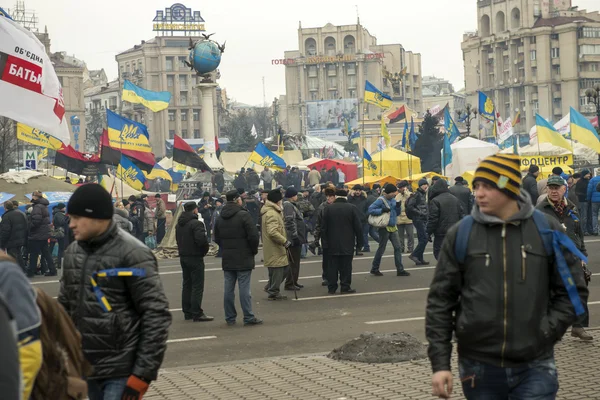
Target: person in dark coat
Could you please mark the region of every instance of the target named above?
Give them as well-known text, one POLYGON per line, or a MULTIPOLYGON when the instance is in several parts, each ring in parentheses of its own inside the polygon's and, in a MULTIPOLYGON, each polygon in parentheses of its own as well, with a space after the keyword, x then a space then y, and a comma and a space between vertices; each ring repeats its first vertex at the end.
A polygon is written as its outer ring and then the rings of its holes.
POLYGON ((209 192, 204 192, 201 200, 198 205, 199 212, 204 222, 207 237, 210 244, 211 240, 211 231, 212 227, 211 223, 212 219, 212 214, 214 209, 214 205, 211 199, 209 192))
POLYGON ((293 185, 295 189, 299 191, 301 188, 302 176, 297 167, 293 167, 288 175, 288 185, 293 185))
POLYGON ((129 198, 129 206, 130 220, 134 226, 134 230, 133 235, 141 241, 144 242, 144 231, 143 233, 144 225, 144 217, 145 209, 144 202, 140 199, 136 198, 136 196, 132 195, 129 198))
POLYGON ((529 168, 527 175, 523 178, 522 185, 524 191, 528 193, 531 198, 533 204, 536 205, 539 195, 537 181, 537 177, 539 176, 540 170, 539 166, 531 164, 529 168))
POLYGON ((248 196, 245 200, 245 209, 249 212, 253 222, 256 226, 259 224, 260 214, 260 205, 258 201, 255 196, 255 191, 251 191, 248 196))
POLYGON ((411 219, 417 233, 418 243, 414 250, 408 258, 418 266, 427 265, 430 263, 424 260, 424 251, 428 242, 428 238, 426 228, 428 211, 426 198, 429 186, 427 180, 424 178, 418 181, 418 188, 407 200, 405 204, 406 212, 407 217, 411 219))
POLYGON ((26 266, 22 256, 24 245, 26 247, 28 231, 28 224, 26 216, 19 210, 15 207, 12 201, 6 201, 4 204, 5 212, 0 223, 0 249, 4 249, 8 255, 14 258, 26 274, 26 266))
POLYGON ((464 217, 464 212, 460 200, 449 192, 448 185, 445 180, 439 179, 433 186, 430 193, 429 208, 429 214, 426 231, 428 236, 434 235, 433 244, 433 250, 434 256, 437 261, 447 230, 464 217))
POLYGON ((591 174, 589 170, 585 169, 581 171, 581 178, 575 186, 575 191, 577 195, 579 202, 579 207, 583 230, 585 235, 589 235, 592 231, 591 222, 591 218, 590 203, 587 199, 587 191, 589 183, 591 178, 591 174))
POLYGON ((324 208, 321 236, 323 248, 327 250, 330 258, 329 267, 326 273, 328 285, 328 294, 335 294, 338 287, 338 276, 340 284, 340 294, 347 294, 354 293, 357 291, 351 287, 352 277, 352 263, 354 252, 354 244, 357 243, 357 248, 361 248, 363 244, 363 231, 362 224, 360 220, 360 213, 354 205, 348 203, 347 197, 348 191, 340 189, 335 192, 336 200, 329 206, 324 208))
POLYGON ((56 244, 58 247, 57 263, 56 268, 60 269, 62 264, 62 260, 65 247, 66 249, 66 235, 68 231, 68 227, 69 219, 65 214, 65 207, 66 207, 64 203, 58 203, 53 210, 53 226, 55 234, 54 237, 55 241, 51 242, 49 250, 51 255, 56 244))
MULTIPOLYGON (((361 242, 365 248, 370 249, 368 243, 368 234, 370 226, 367 221, 368 217, 368 198, 361 185, 358 184, 353 186, 352 191, 348 197, 348 203, 353 205, 357 208, 359 215, 360 222, 363 228, 362 232, 363 238, 361 242)), ((364 255, 360 250, 364 247, 359 247, 357 242, 356 252, 356 256, 360 256, 364 255)))
POLYGON ((58 300, 73 321, 82 336, 82 346, 85 357, 93 368, 93 373, 87 378, 89 399, 115 398, 120 399, 139 399, 146 393, 151 382, 156 379, 166 351, 168 332, 171 321, 168 302, 158 272, 158 263, 151 250, 128 233, 118 227, 112 219, 113 207, 111 196, 101 185, 90 183, 77 189, 70 198, 67 209, 70 217, 69 227, 76 240, 66 249, 60 290, 58 300))
POLYGON ((309 196, 309 200, 313 207, 317 210, 321 204, 325 201, 325 196, 323 190, 325 189, 325 185, 317 184, 314 188, 314 192, 309 196))
POLYGON ((33 277, 37 268, 38 257, 41 255, 42 260, 41 264, 42 268, 48 268, 50 271, 40 271, 47 276, 56 276, 57 274, 48 246, 48 240, 50 237, 50 217, 48 209, 49 201, 38 191, 32 192, 32 208, 30 216, 29 236, 28 240, 29 264, 28 276, 33 277))
POLYGON ((320 256, 322 248, 322 286, 328 286, 327 277, 327 273, 329 266, 329 262, 330 260, 327 249, 323 249, 320 243, 322 230, 324 209, 335 201, 335 189, 331 186, 323 189, 323 193, 325 197, 325 201, 318 207, 315 213, 316 214, 315 225, 313 233, 314 237, 314 242, 308 247, 313 248, 319 248, 319 252, 320 256))
POLYGON ((236 324, 237 312, 235 306, 235 289, 236 281, 238 281, 240 302, 244 317, 244 326, 262 324, 262 320, 255 317, 252 308, 252 301, 250 292, 252 271, 255 267, 254 257, 258 253, 259 239, 257 223, 246 209, 242 208, 242 200, 237 190, 231 190, 226 195, 227 202, 215 224, 215 242, 223 249, 222 268, 224 272, 224 302, 225 320, 229 326, 236 324))
POLYGON ((234 180, 233 184, 235 188, 241 188, 245 190, 249 189, 248 188, 248 184, 243 167, 241 171, 240 169, 240 172, 234 180))
POLYGON ((209 249, 209 244, 206 233, 205 224, 198 220, 198 206, 195 202, 191 201, 184 204, 184 211, 179 217, 176 227, 176 238, 180 259, 183 276, 182 293, 182 309, 185 319, 200 322, 212 321, 215 317, 207 316, 202 308, 202 302, 204 289, 205 275, 205 270, 204 257, 207 253, 209 249))
POLYGON ((304 222, 303 217, 296 204, 298 197, 298 193, 295 188, 289 187, 285 193, 285 198, 283 204, 283 212, 285 225, 287 234, 287 238, 292 244, 289 249, 291 254, 290 267, 284 288, 287 290, 294 290, 294 286, 300 290, 303 286, 298 283, 300 267, 301 246, 306 243, 306 226, 304 222))
POLYGON ((249 168, 246 177, 249 191, 250 190, 257 190, 260 184, 260 178, 258 174, 251 168, 249 168))
POLYGON ((216 188, 216 189, 219 193, 223 192, 225 184, 224 176, 222 171, 218 169, 215 173, 214 178, 214 184, 216 188))
POLYGON ((471 192, 467 186, 465 181, 463 177, 459 176, 455 178, 455 185, 449 189, 450 193, 454 195, 460 202, 463 209, 463 215, 470 215, 474 202, 474 198, 471 192))

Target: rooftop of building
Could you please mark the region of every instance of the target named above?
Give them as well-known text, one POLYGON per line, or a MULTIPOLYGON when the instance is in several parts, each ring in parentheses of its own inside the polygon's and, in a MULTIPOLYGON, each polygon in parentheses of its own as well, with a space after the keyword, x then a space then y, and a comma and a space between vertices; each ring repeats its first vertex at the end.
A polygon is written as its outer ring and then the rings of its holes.
POLYGON ((595 22, 591 19, 583 16, 557 16, 559 17, 547 18, 539 18, 534 24, 533 28, 544 27, 551 27, 563 25, 571 23, 580 22, 595 22))
POLYGON ((156 37, 148 40, 143 40, 138 44, 134 45, 133 47, 123 51, 117 54, 117 56, 124 54, 125 54, 136 51, 140 49, 146 44, 153 44, 157 42, 156 37))
POLYGON ((113 80, 107 84, 95 86, 87 89, 84 89, 84 97, 90 97, 99 94, 103 92, 114 92, 114 91, 118 92, 120 89, 119 81, 117 80, 113 80))
POLYGON ((65 51, 61 51, 57 52, 51 54, 50 58, 54 66, 60 68, 86 68, 86 63, 79 59, 74 56, 69 56, 65 51))

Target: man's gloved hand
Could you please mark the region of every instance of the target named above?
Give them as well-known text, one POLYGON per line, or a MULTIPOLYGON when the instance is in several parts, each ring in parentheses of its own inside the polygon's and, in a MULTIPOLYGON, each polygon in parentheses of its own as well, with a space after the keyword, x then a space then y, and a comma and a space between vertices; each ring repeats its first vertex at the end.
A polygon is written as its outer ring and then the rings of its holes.
POLYGON ((287 249, 291 247, 292 246, 292 242, 288 240, 287 240, 284 245, 285 248, 287 249))
POLYGON ((121 400, 142 400, 143 396, 149 388, 149 383, 133 375, 131 375, 128 379, 127 383, 122 395, 121 400))

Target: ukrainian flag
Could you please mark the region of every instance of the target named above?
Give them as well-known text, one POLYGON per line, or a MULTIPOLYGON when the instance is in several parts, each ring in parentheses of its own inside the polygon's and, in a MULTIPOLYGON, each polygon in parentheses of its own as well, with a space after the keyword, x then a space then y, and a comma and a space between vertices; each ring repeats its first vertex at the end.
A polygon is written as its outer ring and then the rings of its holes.
POLYGON ((570 126, 571 138, 584 145, 595 150, 598 153, 600 153, 600 139, 595 129, 589 120, 588 120, 581 114, 573 108, 571 106, 570 113, 570 126))
POLYGON ((366 81, 365 86, 364 101, 371 104, 375 105, 383 109, 389 109, 392 105, 392 101, 391 97, 385 94, 378 89, 372 84, 368 81, 366 81))
POLYGON ((146 180, 143 171, 136 166, 131 160, 124 156, 121 156, 121 161, 117 168, 117 177, 119 178, 133 188, 140 191, 144 188, 144 184, 146 180))
POLYGON ((149 143, 149 135, 146 126, 137 122, 123 117, 107 109, 107 119, 109 146, 115 149, 129 150, 145 152, 152 152, 152 149, 149 143))
POLYGON ((173 181, 172 177, 167 170, 166 170, 157 163, 156 163, 153 168, 151 172, 149 173, 144 172, 146 179, 151 179, 151 180, 159 178, 161 178, 172 182, 173 181))
POLYGON ((284 160, 270 151, 262 142, 257 144, 248 161, 263 166, 267 166, 275 170, 280 171, 286 168, 286 164, 284 160))
POLYGON ((460 135, 460 134, 456 125, 451 116, 447 107, 446 107, 444 111, 444 116, 445 134, 448 138, 450 144, 452 144, 460 135))
POLYGON ((141 104, 154 112, 158 112, 168 108, 171 97, 171 93, 167 91, 159 92, 152 91, 141 88, 129 81, 125 79, 122 95, 122 100, 137 104, 141 104))
POLYGON ((371 171, 374 175, 377 171, 377 166, 373 161, 371 155, 365 150, 367 149, 363 149, 363 169, 371 171))
POLYGON ((497 133, 496 113, 495 106, 492 100, 484 93, 480 91, 479 94, 479 112, 482 117, 489 121, 493 122, 493 136, 496 137, 497 133))
POLYGON ((538 114, 536 114, 536 121, 537 137, 538 143, 546 142, 559 147, 572 151, 572 148, 570 144, 551 124, 538 114))

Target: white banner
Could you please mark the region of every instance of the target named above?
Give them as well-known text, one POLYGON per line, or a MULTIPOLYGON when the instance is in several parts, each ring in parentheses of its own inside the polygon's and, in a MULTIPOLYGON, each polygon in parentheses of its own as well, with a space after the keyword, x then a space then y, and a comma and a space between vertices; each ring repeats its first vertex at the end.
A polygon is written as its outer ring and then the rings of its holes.
POLYGON ((429 113, 433 116, 434 116, 440 112, 442 108, 441 107, 440 105, 435 105, 429 109, 429 113))
POLYGON ((498 143, 501 143, 513 135, 514 131, 513 130, 513 125, 512 120, 510 117, 505 121, 501 122, 499 126, 498 127, 498 143))

